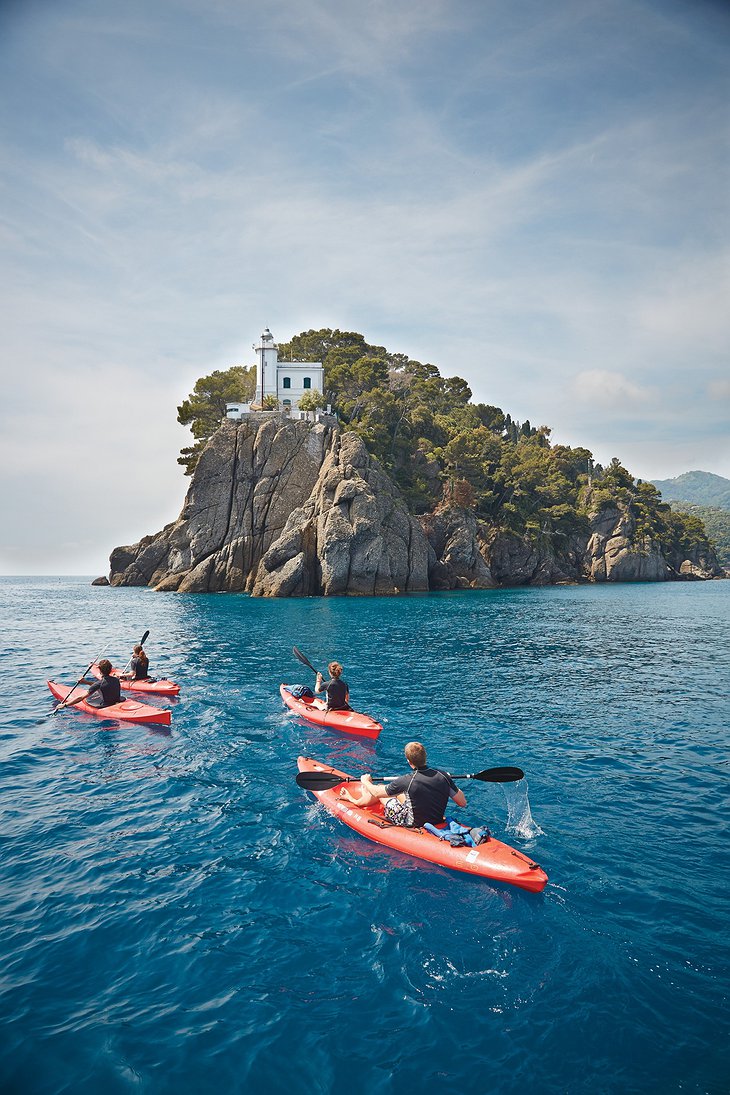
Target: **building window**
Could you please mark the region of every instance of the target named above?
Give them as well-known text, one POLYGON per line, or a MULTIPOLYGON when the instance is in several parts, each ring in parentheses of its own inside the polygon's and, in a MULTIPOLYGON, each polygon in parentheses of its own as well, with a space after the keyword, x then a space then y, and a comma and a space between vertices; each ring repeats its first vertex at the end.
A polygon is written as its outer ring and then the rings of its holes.
POLYGON ((291 406, 291 399, 284 399, 283 401, 283 405, 286 406, 291 406))
POLYGON ((306 389, 311 389, 311 378, 309 377, 304 377, 303 380, 303 388, 306 389))
POLYGON ((291 388, 291 378, 289 377, 284 377, 283 380, 282 385, 283 383, 283 388, 287 389, 291 388))

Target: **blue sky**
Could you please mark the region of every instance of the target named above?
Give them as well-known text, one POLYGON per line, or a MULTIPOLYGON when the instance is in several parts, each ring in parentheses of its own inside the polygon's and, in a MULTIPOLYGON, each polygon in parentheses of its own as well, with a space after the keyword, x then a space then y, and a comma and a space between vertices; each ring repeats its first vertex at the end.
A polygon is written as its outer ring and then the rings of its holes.
POLYGON ((9 0, 0 9, 0 259, 4 396, 0 409, 0 573, 106 573, 110 549, 157 531, 179 514, 188 482, 175 460, 190 434, 176 423, 176 408, 200 375, 254 359, 251 346, 266 325, 281 342, 308 328, 339 327, 468 379, 475 398, 552 429, 554 441, 587 446, 604 463, 617 455, 636 476, 661 479, 699 468, 730 477, 730 246, 730 9, 724 3, 670 0, 399 0, 398 4, 364 0, 124 0, 9 0))

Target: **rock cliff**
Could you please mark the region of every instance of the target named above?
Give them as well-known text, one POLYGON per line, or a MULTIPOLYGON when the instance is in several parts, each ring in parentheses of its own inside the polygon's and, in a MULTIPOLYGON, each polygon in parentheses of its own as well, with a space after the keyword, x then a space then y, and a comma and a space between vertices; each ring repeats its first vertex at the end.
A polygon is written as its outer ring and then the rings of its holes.
POLYGON ((223 423, 201 455, 179 519, 133 546, 115 548, 111 556, 111 585, 144 585, 182 592, 246 591, 258 596, 395 594, 400 592, 590 581, 634 581, 709 578, 723 574, 713 556, 665 559, 657 545, 646 539, 638 542, 632 516, 620 509, 603 510, 591 519, 584 535, 576 535, 556 549, 549 537, 525 538, 497 529, 460 507, 443 507, 419 520, 410 515, 397 489, 355 433, 342 433, 337 426, 293 421, 276 414, 223 423))
POLYGON ((428 589, 428 542, 418 523, 410 515, 395 486, 371 458, 359 436, 330 426, 262 416, 260 420, 224 422, 201 455, 179 519, 157 534, 131 546, 118 548, 111 554, 111 585, 149 585, 157 589, 185 592, 245 591, 270 596, 354 594, 385 594, 428 589))

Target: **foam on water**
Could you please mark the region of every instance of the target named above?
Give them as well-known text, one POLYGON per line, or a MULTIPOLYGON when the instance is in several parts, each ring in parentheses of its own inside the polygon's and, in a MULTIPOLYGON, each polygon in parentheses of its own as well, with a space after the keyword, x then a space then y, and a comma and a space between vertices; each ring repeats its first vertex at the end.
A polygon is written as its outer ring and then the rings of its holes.
POLYGON ((528 841, 544 835, 543 831, 533 818, 530 806, 527 780, 523 779, 516 783, 503 785, 507 801, 507 811, 506 831, 514 834, 523 840, 528 841))

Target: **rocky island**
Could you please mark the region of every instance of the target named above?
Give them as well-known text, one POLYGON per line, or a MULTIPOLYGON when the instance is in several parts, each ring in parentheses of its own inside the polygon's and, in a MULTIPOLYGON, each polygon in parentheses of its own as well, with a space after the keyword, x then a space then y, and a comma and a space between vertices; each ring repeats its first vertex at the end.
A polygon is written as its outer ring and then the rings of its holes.
POLYGON ((239 366, 201 378, 178 410, 178 421, 191 427, 196 442, 179 456, 192 480, 180 517, 157 534, 111 552, 110 585, 147 585, 161 591, 196 592, 245 591, 256 596, 390 595, 404 592, 562 583, 714 578, 723 575, 701 521, 672 512, 653 485, 636 481, 616 459, 604 470, 587 449, 551 444, 549 427, 518 423, 495 406, 472 403, 470 387, 459 377, 443 378, 436 367, 367 343, 361 334, 328 330, 305 332, 279 347, 267 328, 258 343, 256 366, 239 366))
POLYGON ((275 412, 222 423, 201 452, 180 517, 157 534, 112 552, 110 582, 113 586, 146 585, 161 591, 196 592, 246 591, 256 596, 361 595, 590 581, 637 581, 720 577, 722 572, 710 548, 702 545, 667 558, 658 544, 636 534, 636 520, 627 506, 608 506, 594 512, 581 533, 575 532, 557 547, 548 535, 520 536, 481 518, 471 508, 444 501, 427 514, 411 515, 400 491, 357 434, 334 425, 291 420, 275 412))

